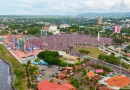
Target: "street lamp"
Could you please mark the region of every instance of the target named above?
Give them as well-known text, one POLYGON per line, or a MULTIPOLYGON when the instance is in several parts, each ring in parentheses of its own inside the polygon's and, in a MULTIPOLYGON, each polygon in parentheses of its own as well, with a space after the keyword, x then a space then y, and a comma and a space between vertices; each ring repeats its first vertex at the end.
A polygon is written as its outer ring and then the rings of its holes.
MULTIPOLYGON (((104 28, 103 30, 102 30, 98 32, 98 41, 100 41, 100 33, 105 32, 104 28)), ((104 48, 104 40, 103 43, 103 53, 105 51, 104 48)))

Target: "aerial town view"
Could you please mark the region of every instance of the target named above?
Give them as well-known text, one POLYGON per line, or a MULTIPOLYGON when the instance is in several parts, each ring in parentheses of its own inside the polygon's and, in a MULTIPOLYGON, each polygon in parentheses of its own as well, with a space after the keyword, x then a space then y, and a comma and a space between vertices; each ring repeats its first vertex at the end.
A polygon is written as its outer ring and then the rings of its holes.
POLYGON ((6 1, 0 0, 1 5, 0 6, 0 90, 130 90, 130 0, 8 0, 6 1))

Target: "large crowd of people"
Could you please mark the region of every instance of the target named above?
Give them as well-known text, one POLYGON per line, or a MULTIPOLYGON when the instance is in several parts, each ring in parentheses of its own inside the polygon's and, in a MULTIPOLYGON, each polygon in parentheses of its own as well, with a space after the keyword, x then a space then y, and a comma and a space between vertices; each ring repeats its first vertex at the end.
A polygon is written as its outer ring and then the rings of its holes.
POLYGON ((91 46, 96 46, 100 45, 99 46, 104 44, 105 46, 106 44, 110 45, 112 44, 112 40, 113 39, 109 38, 100 37, 100 40, 98 41, 97 37, 95 37, 88 35, 79 35, 67 34, 63 34, 61 35, 45 36, 38 38, 34 38, 30 40, 31 43, 37 47, 41 48, 39 49, 52 50, 66 50, 70 47, 76 48, 77 46, 77 48, 91 46))

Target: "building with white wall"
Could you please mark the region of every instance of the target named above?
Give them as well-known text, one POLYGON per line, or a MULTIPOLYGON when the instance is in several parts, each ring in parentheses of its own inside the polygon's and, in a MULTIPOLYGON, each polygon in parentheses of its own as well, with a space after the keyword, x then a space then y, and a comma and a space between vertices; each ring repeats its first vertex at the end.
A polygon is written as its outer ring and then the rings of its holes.
POLYGON ((68 28, 72 26, 68 24, 67 24, 62 24, 58 27, 61 28, 68 28))
POLYGON ((57 29, 57 25, 51 25, 49 26, 44 26, 41 30, 41 34, 42 36, 47 34, 47 32, 52 32, 54 34, 52 35, 59 34, 60 34, 60 29, 57 29))

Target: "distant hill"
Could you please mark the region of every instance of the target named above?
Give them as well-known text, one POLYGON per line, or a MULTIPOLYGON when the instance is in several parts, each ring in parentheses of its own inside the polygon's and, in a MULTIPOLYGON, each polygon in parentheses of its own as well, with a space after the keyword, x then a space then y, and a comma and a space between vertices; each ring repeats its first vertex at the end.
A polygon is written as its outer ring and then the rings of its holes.
POLYGON ((95 17, 99 16, 106 17, 130 17, 130 12, 127 12, 123 13, 87 13, 77 15, 79 16, 89 16, 92 17, 90 16, 95 17))

